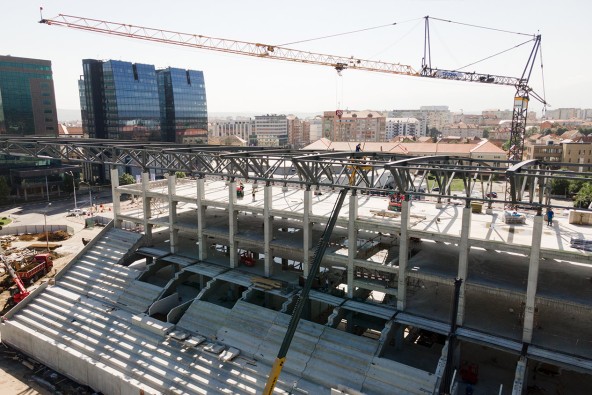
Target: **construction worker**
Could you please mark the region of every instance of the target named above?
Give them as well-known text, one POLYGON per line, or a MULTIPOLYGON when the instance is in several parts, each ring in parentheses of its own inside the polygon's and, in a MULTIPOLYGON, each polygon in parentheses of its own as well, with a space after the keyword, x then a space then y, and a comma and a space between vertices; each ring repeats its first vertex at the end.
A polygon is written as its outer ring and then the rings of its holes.
POLYGON ((356 146, 356 152, 360 152, 361 150, 361 143, 358 143, 356 146))

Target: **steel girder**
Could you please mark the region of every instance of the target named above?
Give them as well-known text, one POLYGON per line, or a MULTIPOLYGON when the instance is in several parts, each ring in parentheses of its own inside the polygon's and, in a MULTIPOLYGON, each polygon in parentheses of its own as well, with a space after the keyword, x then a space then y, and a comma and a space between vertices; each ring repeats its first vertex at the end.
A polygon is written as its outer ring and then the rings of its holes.
MULTIPOLYGON (((9 136, 0 136, 0 154, 56 159, 78 163, 91 163, 114 166, 122 165, 139 167, 144 171, 155 169, 173 172, 181 171, 202 177, 207 175, 261 180, 265 182, 326 187, 330 188, 347 186, 354 189, 369 190, 392 188, 408 194, 453 198, 451 187, 453 178, 462 181, 466 201, 474 200, 537 207, 548 205, 551 182, 556 179, 592 179, 592 174, 586 166, 575 164, 534 161, 513 162, 505 160, 495 161, 446 156, 413 157, 383 152, 310 152, 283 150, 272 150, 259 147, 235 147, 195 146, 165 143, 118 141, 91 139, 80 140, 48 138, 28 138, 9 136), (509 188, 508 197, 497 200, 486 197, 495 179, 508 181, 509 188), (475 192, 481 192, 482 196, 474 196, 475 192), (439 191, 432 190, 437 185, 439 191), (428 183, 428 176, 433 182, 428 183)), ((556 204, 552 207, 568 208, 572 206, 556 204)))

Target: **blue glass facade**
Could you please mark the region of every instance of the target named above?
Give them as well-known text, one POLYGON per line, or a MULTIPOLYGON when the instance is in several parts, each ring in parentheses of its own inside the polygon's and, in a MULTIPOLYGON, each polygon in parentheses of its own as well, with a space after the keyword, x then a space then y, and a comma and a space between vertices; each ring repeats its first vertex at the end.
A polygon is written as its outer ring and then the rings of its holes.
POLYGON ((7 134, 28 136, 32 135, 47 136, 58 136, 58 124, 54 88, 50 61, 45 60, 22 58, 7 56, 0 56, 0 133, 7 134))
POLYGON ((150 65, 110 60, 105 62, 94 60, 83 60, 84 79, 79 82, 83 127, 90 138, 103 138, 120 140, 161 141, 160 113, 156 75, 154 66, 150 65))
POLYGON ((184 143, 190 141, 194 143, 207 144, 207 104, 203 71, 187 70, 172 68, 157 71, 159 95, 161 114, 161 123, 163 130, 163 141, 184 143))
POLYGON ((183 137, 187 135, 207 137, 207 108, 203 72, 170 68, 156 71, 154 66, 113 60, 101 61, 88 59, 83 61, 84 78, 79 81, 79 87, 84 131, 92 138, 102 138, 122 140, 185 142, 183 137))

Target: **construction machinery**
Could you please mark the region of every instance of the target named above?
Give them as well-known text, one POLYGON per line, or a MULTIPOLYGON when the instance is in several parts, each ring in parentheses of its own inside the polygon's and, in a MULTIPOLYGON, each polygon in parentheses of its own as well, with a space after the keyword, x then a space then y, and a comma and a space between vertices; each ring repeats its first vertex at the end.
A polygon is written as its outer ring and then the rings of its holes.
POLYGON ((429 27, 430 19, 445 21, 441 19, 425 16, 424 54, 420 71, 408 65, 333 55, 302 51, 274 45, 225 39, 185 33, 76 16, 60 14, 52 19, 41 18, 39 23, 122 37, 138 39, 160 43, 254 57, 328 66, 332 67, 339 73, 346 69, 361 70, 400 75, 498 85, 513 86, 516 90, 514 97, 512 126, 508 156, 511 161, 522 161, 528 104, 531 96, 547 106, 546 100, 534 92, 528 85, 534 64, 540 48, 541 35, 531 35, 524 33, 511 33, 528 36, 528 40, 518 46, 532 42, 534 43, 526 65, 520 77, 513 77, 474 72, 467 72, 434 68, 431 65, 430 31, 429 27))
POLYGON ((15 272, 11 265, 7 261, 3 255, 0 258, 4 266, 6 271, 11 277, 16 284, 16 288, 10 288, 10 297, 8 300, 9 304, 17 304, 30 294, 25 287, 21 279, 15 272))
POLYGON ((311 267, 304 286, 301 292, 297 303, 291 317, 286 333, 274 363, 263 393, 265 395, 271 395, 283 368, 290 345, 298 325, 303 310, 308 300, 309 294, 315 280, 319 272, 322 259, 329 243, 332 232, 334 228, 346 195, 350 188, 345 188, 340 191, 322 236, 317 246, 311 267))
POLYGON ((27 282, 30 284, 34 283, 35 281, 49 272, 53 267, 53 262, 50 253, 44 253, 42 254, 37 254, 28 262, 23 266, 16 270, 16 274, 22 282, 27 282))

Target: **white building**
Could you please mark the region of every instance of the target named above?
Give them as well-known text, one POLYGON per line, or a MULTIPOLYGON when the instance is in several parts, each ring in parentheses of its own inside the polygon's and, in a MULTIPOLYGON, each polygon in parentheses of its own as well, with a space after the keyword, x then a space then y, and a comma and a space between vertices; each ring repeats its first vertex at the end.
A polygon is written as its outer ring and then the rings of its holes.
POLYGON ((210 122, 208 136, 215 139, 223 139, 228 137, 235 136, 248 141, 249 137, 252 133, 254 121, 250 119, 246 120, 234 120, 215 122, 210 122))
POLYGON ((398 136, 421 137, 421 131, 420 122, 418 119, 411 117, 404 118, 386 118, 386 140, 388 141, 398 136))
POLYGON ((288 145, 288 120, 286 115, 267 114, 263 115, 255 116, 254 128, 253 133, 255 138, 250 139, 250 145, 265 146, 273 146, 282 147, 288 145))

